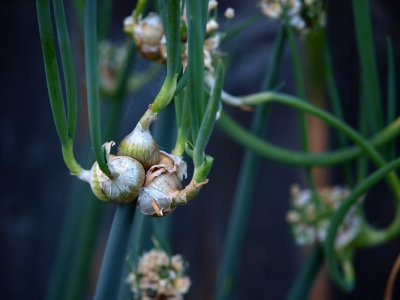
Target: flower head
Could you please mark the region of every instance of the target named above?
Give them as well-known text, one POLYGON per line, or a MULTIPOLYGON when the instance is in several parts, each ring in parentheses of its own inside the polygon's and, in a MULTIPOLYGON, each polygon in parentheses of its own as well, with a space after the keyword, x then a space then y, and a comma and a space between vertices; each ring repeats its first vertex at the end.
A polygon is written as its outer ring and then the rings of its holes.
MULTIPOLYGON (((314 199, 311 190, 301 190, 297 185, 293 185, 291 192, 291 208, 287 214, 287 220, 291 226, 294 237, 296 241, 299 245, 310 245, 316 243, 321 243, 325 240, 331 217, 343 201, 347 198, 350 193, 349 189, 339 186, 318 189, 314 199)), ((346 216, 342 224, 339 228, 338 235, 336 239, 336 248, 341 249, 355 238, 359 231, 361 224, 361 218, 354 206, 346 216)))
POLYGON ((186 274, 187 264, 183 259, 181 255, 176 255, 169 257, 165 251, 158 249, 153 249, 140 256, 137 268, 128 274, 126 281, 133 293, 140 299, 181 299, 184 294, 188 292, 191 283, 189 278, 186 274))

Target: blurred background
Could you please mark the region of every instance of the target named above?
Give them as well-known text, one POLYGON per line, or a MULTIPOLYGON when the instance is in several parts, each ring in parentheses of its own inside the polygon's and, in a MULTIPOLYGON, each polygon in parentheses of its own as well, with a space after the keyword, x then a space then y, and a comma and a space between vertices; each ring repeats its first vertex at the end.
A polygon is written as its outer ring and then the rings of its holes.
MULTIPOLYGON (((76 179, 70 176, 63 163, 60 146, 53 123, 48 98, 34 0, 1 0, 0 5, 0 30, 2 39, 0 50, 1 115, 0 120, 1 193, 0 200, 0 299, 40 299, 44 297, 69 199, 70 189, 76 179)), ((303 170, 263 159, 258 174, 256 191, 235 287, 234 299, 284 299, 307 253, 295 244, 285 219, 289 204, 289 188, 292 183, 304 183, 303 170)), ((181 254, 189 261, 192 286, 186 299, 210 299, 213 291, 235 187, 244 150, 216 128, 206 151, 215 159, 209 183, 191 204, 177 209, 171 216, 172 228, 172 252, 181 254)), ((346 121, 355 127, 358 103, 359 75, 357 52, 355 41, 351 2, 329 0, 327 4, 329 38, 332 49, 336 77, 345 110, 346 121)), ((236 95, 258 92, 280 24, 266 19, 257 23, 229 43, 229 51, 234 51, 232 62, 227 70, 224 89, 236 95)), ((331 284, 323 267, 311 299, 382 299, 389 272, 400 250, 400 237, 381 247, 359 251, 355 258, 357 281, 355 291, 348 295, 342 293, 331 284)), ((386 36, 392 36, 397 62, 400 46, 400 8, 397 1, 370 1, 375 43, 382 88, 386 87, 386 36)), ((297 115, 292 109, 274 105, 269 119, 266 140, 291 149, 300 149, 297 126, 297 115)), ((158 91, 164 75, 160 72, 153 81, 134 94, 128 96, 124 104, 124 111, 115 140, 120 141, 132 128, 158 91)), ((392 212, 391 200, 384 186, 379 186, 368 196, 366 205, 374 225, 383 226, 391 220, 392 212)), ((131 13, 135 3, 131 1, 114 1, 113 17, 108 39, 124 42, 125 36, 122 31, 122 20, 131 13)), ((92 267, 88 299, 95 283, 101 255, 115 207, 111 205, 100 204, 107 207, 100 225, 102 233, 96 243, 95 262, 92 267)), ((235 8, 236 17, 223 26, 231 26, 257 13, 256 1, 220 0, 221 15, 227 6, 235 8)), ((82 65, 82 44, 80 27, 69 0, 65 2, 77 67, 82 65)), ((79 151, 83 151, 87 134, 85 103, 82 99, 80 106, 81 119, 76 144, 79 151)), ((290 60, 286 52, 281 75, 285 92, 294 93, 290 60)), ((229 107, 229 113, 248 127, 252 113, 229 107)), ((332 168, 327 171, 328 184, 341 184, 341 173, 332 168)), ((147 63, 138 58, 135 70, 146 69, 147 63)), ((337 148, 336 140, 327 136, 329 148, 337 148)), ((86 199, 81 199, 84 208, 86 199)))

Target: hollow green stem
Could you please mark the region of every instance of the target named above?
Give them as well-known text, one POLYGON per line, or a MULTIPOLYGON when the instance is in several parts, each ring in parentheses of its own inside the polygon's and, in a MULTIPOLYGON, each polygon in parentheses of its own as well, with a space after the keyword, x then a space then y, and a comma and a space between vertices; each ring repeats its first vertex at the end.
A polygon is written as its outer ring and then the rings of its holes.
MULTIPOLYGON (((300 56, 300 52, 298 48, 293 30, 289 23, 287 17, 285 23, 285 28, 287 32, 288 40, 289 43, 292 61, 297 96, 301 99, 306 99, 305 84, 304 82, 300 56)), ((304 152, 309 152, 309 148, 308 129, 306 115, 301 111, 299 111, 299 118, 300 136, 301 146, 304 152)), ((306 179, 311 191, 312 191, 313 195, 316 195, 314 179, 313 179, 311 167, 306 167, 305 170, 306 179)), ((313 196, 313 200, 317 200, 317 198, 313 196)))
MULTIPOLYGON (((251 149, 263 157, 278 161, 285 164, 299 166, 330 166, 348 162, 356 158, 362 154, 361 148, 355 147, 347 147, 342 149, 320 154, 294 151, 271 144, 256 136, 236 122, 226 113, 222 112, 217 124, 227 135, 240 144, 251 149)), ((400 118, 368 141, 374 147, 380 147, 388 142, 392 140, 400 134, 400 118)))
POLYGON ((177 86, 175 91, 175 95, 176 95, 182 92, 186 86, 188 82, 188 72, 185 71, 182 75, 177 84, 177 86))
MULTIPOLYGON (((90 267, 94 250, 97 244, 97 240, 105 206, 104 204, 95 197, 91 191, 88 198, 87 196, 87 207, 84 213, 85 217, 77 227, 81 226, 80 230, 76 229, 80 233, 77 238, 75 235, 70 242, 76 244, 73 259, 70 263, 70 271, 64 283, 67 292, 64 295, 64 299, 80 299, 88 282, 90 267)), ((111 103, 107 110, 108 117, 106 121, 106 137, 109 141, 113 135, 114 136, 117 129, 122 111, 122 101, 117 99, 111 103)), ((80 201, 85 197, 82 194, 82 198, 76 199, 80 201)))
POLYGON ((97 59, 98 55, 97 32, 97 0, 86 0, 85 5, 84 34, 86 73, 87 95, 89 119, 89 124, 91 141, 95 157, 102 172, 111 178, 111 174, 108 168, 106 158, 105 151, 102 145, 102 139, 100 125, 99 93, 98 76, 98 63, 97 59))
POLYGON ((179 0, 171 0, 164 3, 167 9, 166 22, 167 23, 166 28, 167 52, 168 57, 167 62, 167 75, 161 88, 156 98, 147 111, 143 116, 140 121, 143 128, 148 128, 154 120, 159 112, 165 108, 173 98, 177 83, 179 62, 181 58, 180 53, 180 33, 179 31, 180 27, 179 0))
POLYGON ((193 160, 195 168, 203 164, 205 157, 205 148, 211 135, 215 122, 217 113, 221 99, 221 95, 224 76, 224 68, 221 60, 218 64, 216 72, 216 79, 204 116, 199 130, 194 149, 193 160))
POLYGON ((47 84, 53 117, 57 132, 62 145, 68 145, 68 127, 63 104, 63 99, 61 85, 54 41, 49 0, 37 0, 36 4, 39 27, 40 38, 41 42, 44 61, 47 84))
MULTIPOLYGON (((393 43, 389 37, 387 39, 387 57, 388 55, 387 61, 388 75, 387 98, 387 123, 392 122, 396 117, 397 106, 396 95, 396 67, 393 47, 393 43)), ((395 147, 395 142, 388 146, 388 155, 389 159, 395 157, 396 150, 395 147)))
MULTIPOLYGON (((329 272, 336 284, 344 290, 351 290, 353 282, 344 278, 343 278, 336 265, 335 241, 338 229, 344 218, 350 209, 367 191, 384 178, 392 174, 394 170, 400 166, 400 159, 396 159, 380 168, 356 186, 349 196, 339 207, 331 219, 324 245, 324 251, 329 272)), ((390 239, 399 234, 400 230, 400 212, 399 205, 397 205, 396 215, 392 224, 384 230, 376 230, 369 227, 363 229, 363 230, 353 243, 358 247, 374 246, 390 239)))
POLYGON ((227 42, 243 32, 255 24, 259 21, 265 19, 265 16, 260 13, 258 13, 246 19, 240 23, 228 29, 222 38, 221 43, 221 45, 227 42))
POLYGON ((82 168, 77 162, 74 155, 73 150, 73 143, 72 139, 69 139, 68 143, 66 145, 62 145, 62 152, 65 164, 71 172, 72 174, 77 175, 81 173, 82 172, 82 168))
POLYGON ((315 278, 318 272, 323 261, 323 250, 321 246, 315 246, 302 267, 300 272, 291 288, 289 293, 286 299, 289 300, 299 300, 308 299, 309 291, 313 284, 315 278))
MULTIPOLYGON (((100 202, 90 198, 94 196, 89 186, 77 180, 74 180, 71 187, 71 191, 68 197, 67 206, 63 220, 62 228, 58 236, 58 243, 57 248, 53 262, 51 273, 46 290, 46 300, 50 300, 57 299, 61 300, 65 299, 65 290, 69 291, 67 283, 67 278, 71 271, 71 262, 73 258, 73 251, 78 240, 76 235, 83 221, 83 215, 87 219, 86 208, 88 205, 89 201, 82 201, 82 199, 100 202)), ((87 162, 88 160, 90 150, 89 147, 89 143, 86 144, 83 156, 87 162)))
POLYGON ((188 57, 187 70, 189 78, 188 79, 188 90, 190 102, 190 116, 193 141, 196 141, 204 110, 204 93, 203 88, 204 84, 204 59, 203 54, 204 32, 202 17, 202 1, 194 0, 186 0, 186 12, 188 23, 188 57))
POLYGON ((134 271, 130 268, 137 269, 137 262, 139 257, 142 253, 146 246, 146 242, 148 242, 151 235, 150 230, 150 218, 144 215, 138 210, 136 210, 135 215, 135 220, 132 225, 131 232, 132 237, 128 248, 127 255, 127 259, 125 271, 122 279, 120 282, 118 294, 118 300, 123 300, 130 299, 130 288, 126 281, 126 278, 130 271, 134 271))
MULTIPOLYGON (((324 56, 324 75, 329 96, 330 103, 332 107, 332 110, 336 116, 342 120, 344 120, 344 116, 342 107, 338 91, 334 74, 334 70, 333 65, 328 39, 327 33, 326 29, 322 29, 323 31, 325 47, 324 56)), ((351 169, 349 164, 344 164, 344 172, 345 178, 348 184, 352 184, 351 169)), ((343 147, 348 145, 348 141, 346 137, 342 134, 337 131, 337 138, 340 146, 343 147)))
POLYGON ((63 158, 70 171, 74 174, 79 174, 82 170, 81 166, 76 162, 73 151, 73 136, 75 132, 77 115, 76 106, 76 89, 71 50, 69 44, 68 32, 66 28, 64 11, 62 5, 56 1, 55 6, 56 17, 60 19, 57 24, 63 67, 64 65, 64 75, 66 83, 68 104, 68 123, 65 116, 64 103, 59 72, 56 55, 55 44, 53 34, 49 1, 43 0, 37 0, 37 12, 38 16, 40 37, 42 46, 48 90, 53 116, 56 128, 62 147, 63 158))
POLYGON ((370 17, 369 1, 363 0, 353 0, 352 2, 357 44, 360 63, 361 73, 362 87, 365 91, 364 95, 365 99, 365 103, 361 104, 369 108, 368 122, 371 127, 373 133, 378 132, 383 126, 383 115, 378 73, 372 37, 372 27, 370 17))
POLYGON ((99 39, 100 41, 104 39, 108 33, 108 32, 110 28, 110 24, 112 20, 113 10, 113 1, 111 0, 103 0, 100 2, 99 11, 99 19, 102 21, 98 23, 98 29, 99 39))
MULTIPOLYGON (((254 199, 256 179, 258 175, 259 157, 252 149, 247 149, 242 162, 233 201, 233 206, 230 214, 228 230, 225 241, 218 272, 216 288, 214 294, 214 299, 228 299, 232 298, 235 275, 237 271, 240 256, 252 205, 254 199)), ((263 84, 262 89, 269 89, 276 84, 279 73, 286 37, 286 31, 282 29, 277 38, 274 49, 263 84)), ((256 108, 252 123, 252 132, 258 136, 264 136, 266 129, 266 122, 269 110, 268 103, 256 108)))
POLYGON ((54 9, 56 26, 61 57, 64 74, 65 88, 66 92, 67 104, 68 130, 69 137, 73 138, 75 134, 77 123, 77 102, 78 97, 76 79, 71 46, 64 9, 63 0, 53 0, 53 5, 54 9))
POLYGON ((189 101, 187 98, 187 92, 183 92, 175 96, 176 111, 177 117, 177 129, 178 127, 176 141, 174 149, 172 151, 173 154, 180 156, 182 156, 185 150, 185 145, 187 141, 190 127, 189 112, 189 101), (182 109, 177 108, 182 106, 182 109))
MULTIPOLYGON (((385 163, 385 161, 381 154, 372 146, 356 131, 339 119, 327 112, 303 101, 295 97, 288 95, 270 92, 266 92, 253 96, 245 97, 246 103, 254 105, 260 103, 274 102, 290 106, 311 114, 319 118, 331 126, 340 131, 360 147, 363 151, 377 167, 382 167, 385 163)), ((388 182, 392 188, 393 191, 396 196, 397 200, 400 200, 400 185, 396 174, 393 173, 388 175, 388 182)))
POLYGON ((132 204, 119 204, 117 208, 107 242, 100 270, 95 293, 94 300, 116 299, 118 292, 119 285, 123 272, 122 273, 125 260, 131 228, 134 219, 135 205, 136 203, 132 204))
POLYGON ((138 0, 135 9, 133 12, 133 19, 136 21, 138 21, 140 16, 143 12, 146 7, 147 3, 147 0, 138 0))

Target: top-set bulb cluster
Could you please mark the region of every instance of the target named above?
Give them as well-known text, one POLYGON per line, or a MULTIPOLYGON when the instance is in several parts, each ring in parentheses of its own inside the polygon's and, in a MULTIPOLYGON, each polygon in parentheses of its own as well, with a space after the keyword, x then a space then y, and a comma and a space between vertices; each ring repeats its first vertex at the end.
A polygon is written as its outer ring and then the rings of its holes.
POLYGON ((325 26, 326 20, 325 10, 324 8, 323 1, 319 0, 303 0, 305 1, 297 0, 262 0, 258 3, 262 13, 269 18, 284 21, 286 17, 288 24, 299 32, 304 33, 316 27, 321 27, 325 26))
MULTIPOLYGON (((152 12, 145 17, 139 16, 136 20, 132 15, 125 18, 124 23, 124 30, 128 35, 132 37, 139 52, 144 58, 161 63, 165 63, 167 59, 166 39, 161 17, 157 14, 152 12)), ((221 34, 217 31, 219 27, 216 16, 212 16, 207 22, 203 51, 204 64, 206 71, 213 72, 212 57, 218 52, 218 48, 220 44, 221 34)), ((184 13, 181 18, 181 53, 182 65, 185 70, 187 64, 188 51, 187 20, 186 15, 184 13)), ((218 2, 214 0, 209 1, 208 10, 210 13, 216 10, 218 6, 218 2)), ((223 15, 228 19, 232 19, 235 15, 233 8, 228 8, 223 15)))
MULTIPOLYGON (((286 218, 291 226, 296 243, 303 246, 316 244, 324 242, 326 237, 330 221, 334 213, 343 202, 350 194, 349 189, 341 186, 337 186, 321 188, 316 191, 316 195, 313 195, 312 191, 308 189, 300 189, 298 185, 293 185, 291 189, 291 208, 287 214, 286 218)), ((357 235, 361 227, 361 217, 355 206, 350 209, 345 217, 343 222, 339 228, 335 244, 336 249, 339 250, 349 244, 357 235)))
POLYGON ((89 182, 93 192, 98 199, 109 202, 124 203, 129 203, 138 197, 138 205, 141 211, 147 215, 162 216, 170 212, 175 208, 174 199, 182 189, 182 181, 186 176, 186 164, 180 157, 161 151, 151 134, 148 127, 144 126, 139 122, 131 133, 122 140, 118 147, 118 155, 111 155, 111 147, 116 144, 113 142, 106 143, 104 146, 106 153, 107 165, 110 172, 111 176, 106 175, 100 168, 96 161, 90 170, 85 170, 77 176, 83 180, 89 182))

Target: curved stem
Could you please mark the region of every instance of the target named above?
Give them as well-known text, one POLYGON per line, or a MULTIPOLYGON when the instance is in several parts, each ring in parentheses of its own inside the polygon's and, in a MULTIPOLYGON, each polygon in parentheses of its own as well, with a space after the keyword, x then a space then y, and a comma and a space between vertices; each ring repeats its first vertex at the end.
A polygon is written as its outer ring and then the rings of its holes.
MULTIPOLYGON (((349 210, 357 201, 361 197, 371 188, 386 176, 393 173, 393 170, 400 167, 400 158, 387 164, 362 181, 351 193, 348 197, 340 206, 331 219, 328 230, 326 239, 324 245, 324 251, 328 268, 333 280, 344 290, 350 290, 352 287, 352 282, 343 278, 336 265, 335 242, 338 228, 349 210)), ((383 230, 377 230, 370 228, 364 229, 353 243, 353 245, 358 247, 373 246, 377 245, 397 235, 400 231, 400 210, 398 207, 393 223, 383 230)))
MULTIPOLYGON (((328 166, 345 163, 356 158, 362 154, 360 147, 347 147, 342 149, 320 154, 299 152, 280 147, 267 142, 253 134, 236 122, 226 113, 223 110, 217 124, 227 135, 240 144, 251 149, 263 157, 275 160, 286 164, 298 166, 328 166)), ((379 147, 394 139, 394 138, 400 134, 400 117, 396 121, 391 124, 381 132, 368 140, 369 143, 374 147, 379 147)))
MULTIPOLYGON (((253 104, 268 102, 275 102, 293 107, 311 114, 321 119, 336 129, 340 131, 360 147, 376 166, 381 167, 385 164, 385 161, 381 154, 362 137, 358 132, 342 121, 329 113, 310 104, 306 103, 295 97, 288 95, 270 92, 266 92, 253 96, 245 97, 246 103, 253 104)), ((388 180, 397 199, 400 200, 400 185, 396 174, 392 173, 388 175, 388 180)))
POLYGON ((73 143, 72 139, 69 139, 67 144, 62 146, 62 152, 65 164, 66 164, 71 173, 75 175, 79 175, 82 171, 82 167, 78 164, 75 158, 73 151, 73 143))

